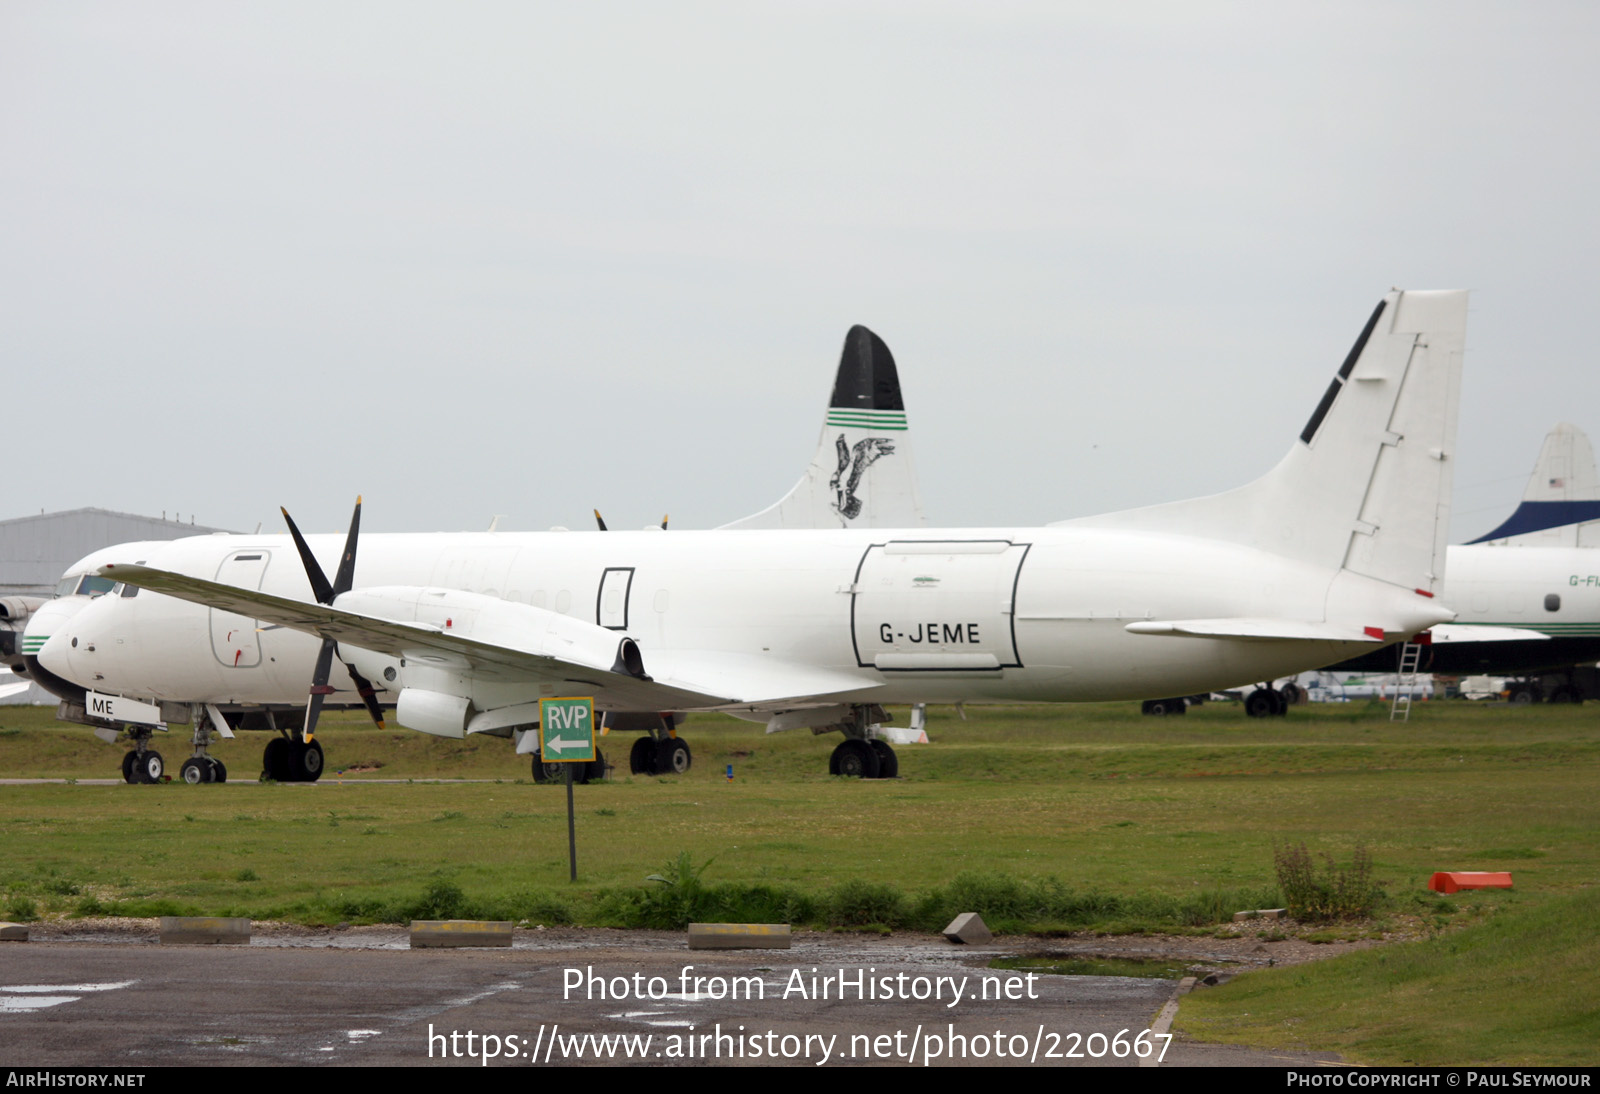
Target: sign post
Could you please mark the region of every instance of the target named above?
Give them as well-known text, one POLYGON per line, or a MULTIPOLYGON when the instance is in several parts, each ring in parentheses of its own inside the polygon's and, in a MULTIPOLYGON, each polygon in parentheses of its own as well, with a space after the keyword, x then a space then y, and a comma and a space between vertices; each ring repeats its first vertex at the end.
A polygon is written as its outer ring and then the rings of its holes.
POLYGON ((545 763, 555 762, 565 764, 569 846, 570 880, 576 882, 576 854, 572 764, 592 762, 595 758, 593 699, 587 698, 557 698, 540 700, 540 760, 545 763))

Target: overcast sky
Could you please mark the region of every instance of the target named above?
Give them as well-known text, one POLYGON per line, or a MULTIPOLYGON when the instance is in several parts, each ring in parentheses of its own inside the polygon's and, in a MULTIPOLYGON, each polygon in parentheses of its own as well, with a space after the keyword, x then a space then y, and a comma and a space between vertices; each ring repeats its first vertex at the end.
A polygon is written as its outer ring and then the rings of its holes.
POLYGON ((708 527, 761 509, 789 489, 813 451, 845 329, 863 322, 887 340, 900 366, 925 508, 934 525, 1032 524, 1227 489, 1265 472, 1289 447, 1378 298, 1389 288, 1472 288, 1453 535, 1483 533, 1514 507, 1549 426, 1566 419, 1600 437, 1600 372, 1593 361, 1600 140, 1600 6, 1590 4, 422 3, 84 3, 8 0, 0 6, 0 330, 11 459, 0 518, 88 505, 276 531, 281 503, 309 530, 338 530, 359 491, 371 530, 530 529, 588 526, 596 505, 614 526, 708 527))

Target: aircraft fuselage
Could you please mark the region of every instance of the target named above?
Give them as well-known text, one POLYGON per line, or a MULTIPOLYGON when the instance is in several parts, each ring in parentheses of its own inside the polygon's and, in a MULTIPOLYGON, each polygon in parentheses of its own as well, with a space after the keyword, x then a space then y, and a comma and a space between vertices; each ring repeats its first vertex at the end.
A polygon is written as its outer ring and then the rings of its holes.
MULTIPOLYGON (((678 655, 705 654, 827 670, 860 682, 859 694, 832 694, 833 702, 1097 701, 1183 694, 1239 685, 1326 664, 1373 647, 1361 642, 1154 636, 1128 633, 1128 624, 1156 620, 1246 617, 1349 623, 1357 632, 1377 626, 1391 642, 1448 617, 1435 600, 1357 574, 1318 567, 1225 542, 1174 535, 1065 527, 1012 529, 425 534, 363 535, 354 587, 407 586, 461 590, 544 609, 624 633, 637 641, 647 672, 678 655)), ((135 596, 105 595, 53 621, 47 611, 29 635, 49 671, 95 691, 190 703, 303 704, 320 641, 313 636, 144 591, 135 596)), ((147 565, 303 601, 312 600, 306 575, 287 536, 204 536, 140 550, 147 565)), ((316 536, 309 542, 326 567, 343 545, 337 536, 316 536)), ((132 561, 112 549, 93 557, 97 564, 132 561)))

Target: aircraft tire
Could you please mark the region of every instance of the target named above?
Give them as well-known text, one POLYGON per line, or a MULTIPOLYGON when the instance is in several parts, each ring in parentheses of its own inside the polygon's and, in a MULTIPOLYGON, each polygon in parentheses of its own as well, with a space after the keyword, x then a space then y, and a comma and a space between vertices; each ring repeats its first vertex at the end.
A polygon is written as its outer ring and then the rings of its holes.
POLYGON ((630 773, 637 775, 654 775, 656 771, 657 743, 653 738, 647 736, 636 739, 630 751, 630 773))
POLYGON ((227 772, 224 763, 220 760, 207 756, 206 760, 211 769, 212 775, 210 781, 217 783, 225 783, 227 779, 227 772))
POLYGON ((684 774, 691 768, 692 756, 687 742, 679 738, 666 738, 658 742, 657 748, 656 771, 662 774, 684 774))
POLYGON ((883 779, 892 779, 898 777, 898 760, 895 752, 888 742, 874 738, 868 742, 879 763, 879 772, 877 777, 883 779))
POLYGON ((309 742, 293 742, 290 751, 293 770, 290 781, 303 782, 315 782, 320 779, 324 766, 324 753, 320 742, 313 740, 309 742))
POLYGON ((1244 702, 1245 711, 1248 716, 1254 718, 1268 717, 1282 712, 1281 697, 1270 688, 1258 688, 1249 693, 1244 702))
POLYGON ((150 784, 160 783, 165 772, 164 762, 159 752, 148 750, 139 756, 136 765, 136 772, 139 783, 150 784))
POLYGON ((830 762, 830 770, 843 777, 869 779, 879 778, 880 765, 876 752, 867 741, 856 739, 847 739, 836 748, 830 762))
POLYGON ((269 741, 263 750, 263 774, 265 778, 280 782, 291 782, 291 772, 289 762, 289 742, 280 736, 269 741))
POLYGON ((197 785, 212 781, 212 772, 209 765, 197 757, 190 757, 184 761, 180 768, 180 776, 183 782, 189 785, 197 785))
POLYGON ((1537 698, 1532 689, 1524 686, 1516 688, 1509 697, 1509 704, 1515 706, 1526 706, 1537 702, 1537 698))
MULTIPOLYGON (((564 764, 558 763, 544 763, 536 756, 533 761, 533 772, 536 783, 564 784, 565 780, 564 764)), ((597 761, 575 765, 573 783, 581 786, 589 781, 591 767, 604 761, 597 759, 597 761)))
POLYGON ((1187 714, 1187 706, 1185 700, 1180 698, 1160 699, 1144 701, 1141 705, 1141 713, 1145 715, 1158 716, 1170 716, 1187 714))
POLYGON ((1583 701, 1581 695, 1576 688, 1569 685, 1558 687, 1550 696, 1547 702, 1561 704, 1579 704, 1583 701))
POLYGON ((125 755, 122 762, 122 773, 125 783, 132 784, 138 782, 135 767, 138 755, 135 750, 130 750, 125 755))

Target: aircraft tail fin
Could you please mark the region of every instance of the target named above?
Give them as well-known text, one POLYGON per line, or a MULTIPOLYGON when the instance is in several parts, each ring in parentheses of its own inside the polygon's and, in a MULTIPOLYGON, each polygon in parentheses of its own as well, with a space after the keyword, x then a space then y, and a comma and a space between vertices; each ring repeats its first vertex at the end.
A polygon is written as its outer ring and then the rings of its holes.
POLYGON ((1345 569, 1431 595, 1442 588, 1468 300, 1465 291, 1415 292, 1394 290, 1379 303, 1288 454, 1271 472, 1247 486, 1218 495, 1061 523, 1170 532, 1223 539, 1332 569, 1345 569))
POLYGON ((925 523, 918 495, 910 447, 908 423, 894 359, 885 342, 867 328, 857 325, 848 331, 816 454, 797 485, 775 504, 755 514, 723 526, 729 529, 827 528, 842 527, 917 527, 925 523))
POLYGON ((1470 543, 1554 546, 1589 546, 1591 533, 1577 526, 1600 521, 1600 476, 1597 472, 1593 448, 1585 434, 1573 424, 1559 422, 1547 435, 1520 505, 1500 526, 1470 543))

